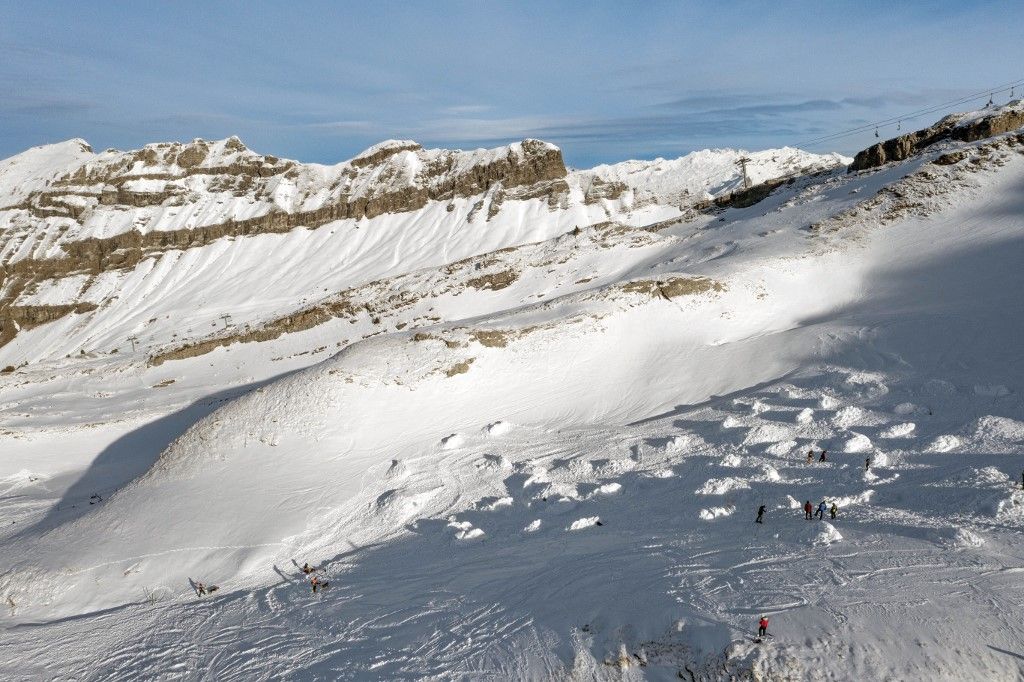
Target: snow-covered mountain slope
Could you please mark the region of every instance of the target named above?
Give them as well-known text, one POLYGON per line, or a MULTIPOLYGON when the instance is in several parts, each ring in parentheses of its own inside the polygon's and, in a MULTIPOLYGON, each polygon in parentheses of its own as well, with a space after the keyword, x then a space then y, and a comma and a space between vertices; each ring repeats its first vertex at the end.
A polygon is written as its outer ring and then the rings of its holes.
MULTIPOLYGON (((349 161, 333 166, 305 164, 252 153, 236 137, 218 141, 150 145, 139 151, 91 153, 81 140, 35 149, 7 161, 2 177, 11 199, 0 203, 0 261, 5 263, 0 288, 0 345, 0 366, 62 357, 70 353, 123 351, 142 348, 156 353, 207 337, 212 326, 228 326, 234 335, 351 287, 509 247, 546 240, 576 228, 610 221, 635 226, 677 216, 691 204, 677 189, 683 185, 701 199, 735 183, 734 152, 708 152, 704 163, 661 168, 666 162, 654 162, 664 193, 653 184, 636 197, 633 191, 597 192, 595 172, 567 172, 557 147, 531 139, 496 149, 467 151, 425 150, 413 141, 389 141, 374 146, 349 161), (41 344, 33 329, 60 320, 43 333, 60 341, 41 344)), ((759 164, 756 177, 775 178, 791 173, 797 162, 818 168, 840 166, 843 159, 782 149, 759 164)))
MULTIPOLYGON (((1021 259, 1024 254, 1024 135, 1015 132, 979 142, 941 141, 922 154, 869 172, 800 175, 751 206, 665 219, 663 215, 559 225, 486 251, 488 243, 408 264, 390 262, 397 234, 434 229, 414 221, 358 248, 374 264, 303 303, 300 285, 264 306, 261 280, 272 275, 235 240, 203 270, 241 261, 258 274, 218 283, 169 264, 152 296, 169 300, 169 279, 183 282, 180 306, 206 310, 241 287, 259 309, 241 329, 186 330, 178 347, 140 329, 137 351, 76 354, 66 338, 99 338, 105 328, 77 312, 19 334, 0 352, 38 357, 3 376, 3 459, 0 596, 9 605, 3 673, 11 677, 295 679, 732 679, 1017 679, 1024 642, 1017 629, 1024 496, 1017 483, 1024 455, 1021 259), (298 567, 307 561, 326 568, 331 586, 315 596, 298 567), (839 506, 837 519, 804 521, 801 504, 826 500, 839 506), (757 645, 751 636, 760 615, 770 615, 772 637, 757 645), (211 598, 196 599, 189 579, 220 586, 211 598), (804 454, 825 448, 829 461, 808 465, 804 454), (759 505, 768 508, 764 525, 752 523, 759 505)), ((305 254, 313 261, 339 241, 307 241, 325 227, 288 233, 258 253, 305 254)), ((368 240, 368 218, 348 234, 368 240)), ((264 291, 288 285, 284 274, 264 291)))
POLYGON ((746 159, 747 177, 750 184, 757 185, 777 178, 795 175, 804 175, 848 165, 852 160, 837 154, 819 155, 788 147, 778 149, 754 152, 728 149, 700 150, 674 160, 631 161, 599 166, 579 173, 584 185, 592 196, 608 196, 628 193, 636 204, 665 203, 683 206, 711 199, 724 193, 743 188, 743 178, 737 171, 741 159, 746 159))

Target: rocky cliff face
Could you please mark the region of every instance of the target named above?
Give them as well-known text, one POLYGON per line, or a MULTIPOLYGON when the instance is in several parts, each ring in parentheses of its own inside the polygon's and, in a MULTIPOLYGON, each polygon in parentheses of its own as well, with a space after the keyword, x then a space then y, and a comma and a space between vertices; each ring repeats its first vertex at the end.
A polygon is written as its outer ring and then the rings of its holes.
MULTIPOLYGON (((515 197, 547 198, 550 202, 567 191, 566 171, 559 148, 534 139, 500 148, 474 151, 426 150, 414 142, 389 141, 373 147, 348 162, 332 166, 306 165, 251 151, 235 137, 224 140, 153 144, 132 152, 107 151, 94 155, 84 142, 82 152, 62 173, 37 174, 28 188, 11 183, 6 196, 17 199, 6 205, 0 196, 0 345, 33 321, 49 321, 83 306, 17 306, 18 297, 39 280, 81 273, 96 275, 114 268, 129 268, 163 251, 201 247, 221 238, 286 232, 301 227, 314 228, 337 220, 366 218, 418 210, 430 202, 475 196, 496 189, 515 197)), ((11 179, 20 166, 12 162, 11 179)), ((67 163, 66 154, 57 163, 67 163)))
POLYGON ((850 167, 851 171, 863 170, 906 159, 936 143, 949 139, 967 142, 976 141, 1014 130, 1024 125, 1024 101, 1016 100, 1004 106, 963 114, 954 114, 946 117, 930 127, 890 139, 872 146, 858 153, 850 167))

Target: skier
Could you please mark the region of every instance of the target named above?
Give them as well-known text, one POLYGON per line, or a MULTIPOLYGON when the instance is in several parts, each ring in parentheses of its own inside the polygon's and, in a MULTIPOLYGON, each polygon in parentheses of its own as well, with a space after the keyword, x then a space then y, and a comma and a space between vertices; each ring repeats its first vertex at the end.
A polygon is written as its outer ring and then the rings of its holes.
POLYGON ((804 505, 805 519, 808 520, 813 520, 812 512, 813 508, 809 500, 807 500, 804 505))
POLYGON ((830 511, 831 519, 835 520, 837 515, 838 509, 837 502, 833 502, 831 506, 830 511))
POLYGON ((313 575, 310 581, 313 593, 316 594, 317 590, 321 583, 319 576, 313 575))
POLYGON ((765 616, 760 617, 759 625, 758 636, 762 637, 767 635, 767 630, 769 623, 769 619, 765 616))
POLYGON ((865 470, 866 472, 870 470, 871 459, 870 457, 866 457, 865 464, 865 470))
POLYGON ((826 452, 828 451, 823 449, 820 456, 819 461, 820 462, 825 462, 827 461, 826 456, 826 452))
POLYGON ((194 586, 197 596, 206 596, 207 592, 205 585, 201 582, 196 582, 194 586))
POLYGON ((816 515, 819 520, 823 520, 823 517, 826 510, 826 502, 823 500, 819 505, 817 509, 816 515))
POLYGON ((814 454, 813 450, 809 450, 807 454, 807 462, 808 464, 812 463, 814 458, 814 454))
POLYGON ((766 510, 765 506, 761 505, 758 510, 757 514, 756 523, 763 523, 763 516, 766 510))

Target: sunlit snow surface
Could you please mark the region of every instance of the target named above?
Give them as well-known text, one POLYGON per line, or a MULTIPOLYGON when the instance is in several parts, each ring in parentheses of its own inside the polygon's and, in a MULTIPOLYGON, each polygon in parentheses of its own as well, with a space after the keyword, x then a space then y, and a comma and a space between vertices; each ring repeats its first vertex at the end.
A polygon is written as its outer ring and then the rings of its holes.
MULTIPOLYGON (((1021 293, 1024 281, 1024 155, 1005 145, 974 166, 934 166, 921 159, 875 172, 803 179, 751 207, 614 239, 593 233, 556 236, 513 256, 523 276, 501 291, 416 289, 441 320, 418 331, 387 328, 336 353, 336 343, 375 333, 372 326, 337 320, 263 344, 240 344, 150 368, 141 354, 49 358, 2 377, 3 453, 0 468, 0 595, 7 604, 1 672, 7 678, 143 679, 680 679, 726 679, 754 669, 768 679, 1017 679, 1024 638, 1020 635, 1024 443, 1021 293), (665 298, 622 283, 698 276, 722 286, 665 298), (326 567, 331 586, 315 596, 298 567, 306 561, 326 567), (887 185, 919 204, 913 211, 870 202, 887 185), (839 504, 839 518, 805 521, 801 506, 839 504), (220 586, 212 597, 196 598, 188 578, 220 586), (771 617, 771 639, 751 642, 761 615, 771 617), (806 452, 824 448, 830 461, 807 463, 806 452)), ((15 343, 46 347, 75 332, 73 319, 37 328, 15 343)))

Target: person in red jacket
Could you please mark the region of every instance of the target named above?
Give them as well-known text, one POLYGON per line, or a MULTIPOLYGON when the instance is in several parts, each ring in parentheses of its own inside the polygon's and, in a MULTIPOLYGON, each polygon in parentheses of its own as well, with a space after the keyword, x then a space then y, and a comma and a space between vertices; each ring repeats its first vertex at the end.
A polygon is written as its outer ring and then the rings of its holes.
POLYGON ((813 508, 809 500, 805 502, 804 509, 805 515, 805 519, 809 520, 813 520, 813 508))
POLYGON ((759 625, 758 636, 761 637, 766 636, 769 620, 765 615, 760 618, 759 625))

